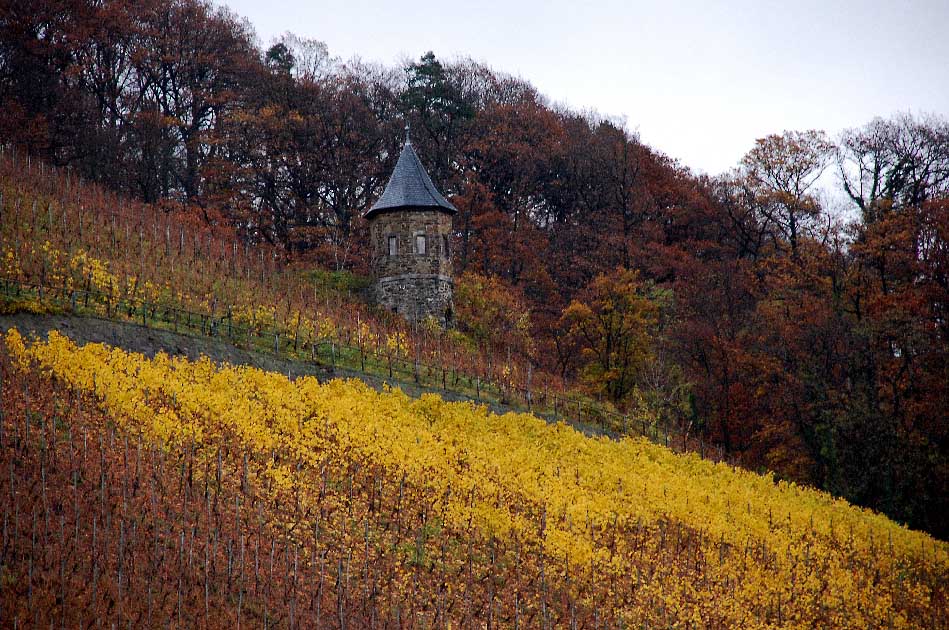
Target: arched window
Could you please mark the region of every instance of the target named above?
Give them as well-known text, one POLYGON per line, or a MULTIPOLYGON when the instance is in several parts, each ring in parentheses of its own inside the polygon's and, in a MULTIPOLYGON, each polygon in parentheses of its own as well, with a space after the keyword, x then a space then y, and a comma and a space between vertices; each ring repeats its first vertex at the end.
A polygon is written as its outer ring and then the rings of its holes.
POLYGON ((442 235, 443 247, 443 254, 444 258, 450 258, 450 250, 449 248, 450 244, 450 240, 448 235, 442 235))
POLYGON ((416 242, 416 253, 420 255, 426 255, 426 236, 423 234, 417 234, 415 238, 416 242))
POLYGON ((388 255, 393 256, 397 255, 398 246, 397 245, 397 237, 394 235, 390 235, 388 238, 388 255))

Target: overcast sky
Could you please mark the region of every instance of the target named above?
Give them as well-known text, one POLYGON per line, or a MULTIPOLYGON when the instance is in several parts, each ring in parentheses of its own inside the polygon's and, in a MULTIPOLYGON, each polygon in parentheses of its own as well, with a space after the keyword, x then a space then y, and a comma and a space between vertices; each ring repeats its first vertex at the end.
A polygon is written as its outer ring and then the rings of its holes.
POLYGON ((799 1, 622 1, 500 0, 425 2, 419 1, 217 0, 250 20, 264 46, 285 31, 326 42, 332 55, 347 60, 353 57, 392 65, 432 50, 440 60, 469 56, 495 69, 524 78, 555 102, 621 119, 648 144, 696 170, 716 174, 733 167, 758 137, 787 129, 821 128, 832 134, 899 111, 949 114, 949 0, 799 1))

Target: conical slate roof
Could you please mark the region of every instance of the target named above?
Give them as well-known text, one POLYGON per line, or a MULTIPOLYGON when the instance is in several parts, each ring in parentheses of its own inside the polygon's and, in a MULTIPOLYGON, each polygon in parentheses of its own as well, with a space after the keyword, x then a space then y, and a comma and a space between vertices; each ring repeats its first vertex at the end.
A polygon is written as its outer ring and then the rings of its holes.
POLYGON ((391 177, 381 196, 366 214, 366 219, 384 211, 414 208, 420 209, 437 208, 452 214, 458 210, 439 193, 420 161, 407 135, 405 143, 391 177))

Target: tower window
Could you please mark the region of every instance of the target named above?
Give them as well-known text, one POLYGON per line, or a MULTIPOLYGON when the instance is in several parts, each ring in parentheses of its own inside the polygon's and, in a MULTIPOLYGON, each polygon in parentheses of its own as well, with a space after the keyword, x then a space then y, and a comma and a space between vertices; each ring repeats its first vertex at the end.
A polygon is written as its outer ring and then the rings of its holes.
POLYGON ((420 255, 426 255, 426 238, 424 234, 416 235, 416 253, 420 255))
POLYGON ((393 256, 397 255, 398 246, 397 245, 397 237, 391 234, 388 238, 388 255, 393 256))
POLYGON ((443 245, 443 255, 446 259, 450 257, 450 251, 449 247, 450 241, 448 235, 442 235, 443 245))

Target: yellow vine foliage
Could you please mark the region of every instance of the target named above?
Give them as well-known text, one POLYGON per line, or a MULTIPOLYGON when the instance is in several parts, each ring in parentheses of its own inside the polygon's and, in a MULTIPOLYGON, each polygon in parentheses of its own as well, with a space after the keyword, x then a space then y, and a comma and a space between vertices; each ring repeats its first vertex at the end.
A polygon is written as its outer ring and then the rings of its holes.
POLYGON ((949 545, 818 491, 687 455, 679 455, 642 439, 611 440, 587 437, 563 424, 550 425, 528 414, 497 415, 471 403, 450 403, 430 394, 414 400, 395 389, 378 392, 359 381, 295 379, 246 367, 217 366, 209 360, 189 361, 160 354, 153 359, 92 343, 80 348, 54 331, 47 342, 26 343, 14 328, 5 337, 14 364, 24 370, 35 364, 71 387, 94 393, 108 413, 128 430, 170 448, 221 443, 268 463, 260 474, 269 480, 268 492, 306 504, 320 501, 310 473, 330 460, 359 463, 391 470, 428 492, 429 508, 450 528, 474 528, 486 536, 541 548, 561 578, 568 572, 591 577, 617 616, 636 628, 673 617, 681 627, 777 627, 759 612, 778 605, 782 627, 912 628, 944 625, 949 545), (667 538, 699 545, 697 551, 683 558, 667 538), (633 545, 623 532, 647 533, 647 544, 633 545), (653 610, 634 602, 652 601, 653 610))
POLYGON ((78 249, 71 257, 69 263, 69 268, 74 275, 90 279, 90 288, 95 290, 104 291, 109 291, 118 286, 118 281, 116 277, 109 272, 107 261, 102 261, 90 255, 82 249, 78 249))

